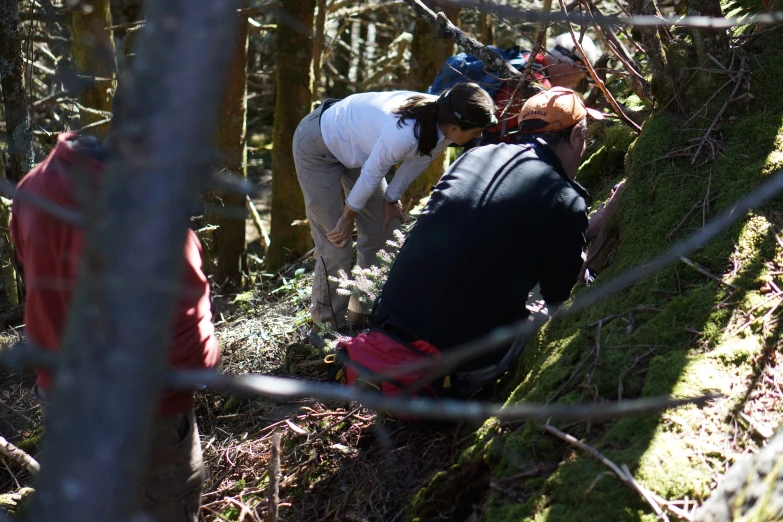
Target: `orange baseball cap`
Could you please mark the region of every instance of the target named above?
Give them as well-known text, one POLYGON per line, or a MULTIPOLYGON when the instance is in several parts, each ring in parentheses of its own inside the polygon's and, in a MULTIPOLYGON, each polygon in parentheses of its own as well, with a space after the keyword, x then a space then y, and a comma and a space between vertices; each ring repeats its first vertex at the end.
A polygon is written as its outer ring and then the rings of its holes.
POLYGON ((518 121, 520 125, 526 120, 543 120, 546 124, 533 130, 519 131, 529 134, 563 130, 576 124, 587 116, 599 120, 604 119, 604 115, 599 111, 586 107, 581 97, 573 90, 557 86, 533 96, 526 101, 519 114, 518 121))

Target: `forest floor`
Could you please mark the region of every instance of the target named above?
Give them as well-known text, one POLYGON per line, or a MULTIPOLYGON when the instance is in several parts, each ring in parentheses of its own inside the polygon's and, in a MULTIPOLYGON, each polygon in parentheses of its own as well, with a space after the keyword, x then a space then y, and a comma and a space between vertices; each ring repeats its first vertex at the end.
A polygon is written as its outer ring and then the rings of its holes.
MULTIPOLYGON (((274 432, 281 434, 279 507, 281 520, 296 521, 333 520, 401 520, 412 496, 437 472, 453 463, 466 437, 476 431, 465 426, 448 426, 435 429, 397 425, 354 403, 324 403, 313 400, 282 401, 209 392, 198 392, 196 411, 209 478, 204 486, 202 516, 203 521, 231 520, 260 521, 266 516, 271 452, 274 432)), ((324 352, 307 344, 310 260, 291 266, 279 276, 246 293, 230 296, 215 296, 215 312, 218 336, 223 350, 222 371, 231 374, 252 372, 314 380, 325 380, 324 352)), ((0 367, 0 435, 36 456, 43 431, 39 408, 32 391, 35 378, 31 372, 12 373, 0 367)), ((0 505, 12 512, 34 484, 30 474, 0 459, 0 505)), ((0 340, 6 348, 22 338, 13 329, 0 336, 0 340)))

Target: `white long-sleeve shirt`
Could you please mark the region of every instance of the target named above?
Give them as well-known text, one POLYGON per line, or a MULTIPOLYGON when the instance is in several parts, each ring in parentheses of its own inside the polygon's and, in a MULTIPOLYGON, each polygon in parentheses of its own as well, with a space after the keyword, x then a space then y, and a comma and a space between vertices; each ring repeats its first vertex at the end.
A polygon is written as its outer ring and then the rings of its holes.
POLYGON ((386 190, 385 199, 390 202, 397 201, 409 185, 451 141, 446 139, 438 126, 438 143, 429 155, 423 156, 418 153, 418 140, 414 134, 415 120, 407 120, 400 128, 397 124, 400 118, 392 111, 400 106, 410 97, 421 93, 409 91, 364 93, 352 95, 332 105, 321 117, 321 133, 326 146, 342 164, 349 168, 362 168, 361 173, 345 202, 351 210, 360 211, 382 180, 392 167, 403 161, 386 190))

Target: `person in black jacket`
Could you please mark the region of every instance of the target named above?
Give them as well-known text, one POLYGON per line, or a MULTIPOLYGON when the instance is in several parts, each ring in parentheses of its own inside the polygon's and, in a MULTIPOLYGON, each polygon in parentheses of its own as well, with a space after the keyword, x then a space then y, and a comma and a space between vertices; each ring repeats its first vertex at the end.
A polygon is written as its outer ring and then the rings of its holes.
MULTIPOLYGON (((530 98, 519 113, 521 143, 492 145, 472 149, 457 160, 442 178, 399 254, 376 304, 374 316, 375 335, 387 336, 395 342, 411 343, 421 339, 437 348, 446 360, 450 349, 529 315, 526 305, 529 292, 537 285, 550 310, 568 298, 581 269, 588 219, 585 198, 588 194, 574 179, 583 155, 588 134, 587 117, 602 118, 601 114, 585 106, 580 96, 569 89, 556 87, 530 98)), ((479 357, 460 366, 456 372, 470 372, 489 367, 493 370, 483 376, 484 381, 495 379, 506 370, 498 367, 507 349, 479 357)), ((465 392, 475 391, 478 383, 474 380, 465 392)))

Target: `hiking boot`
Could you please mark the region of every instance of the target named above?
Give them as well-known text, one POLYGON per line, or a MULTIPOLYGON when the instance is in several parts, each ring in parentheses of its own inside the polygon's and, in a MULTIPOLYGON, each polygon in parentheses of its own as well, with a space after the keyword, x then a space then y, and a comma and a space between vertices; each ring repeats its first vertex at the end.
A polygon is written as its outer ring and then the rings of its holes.
POLYGON ((349 327, 345 326, 338 329, 336 332, 332 330, 327 330, 317 327, 313 327, 307 334, 305 339, 309 344, 318 349, 322 349, 326 346, 326 342, 335 340, 341 337, 348 336, 350 335, 350 331, 349 327))

